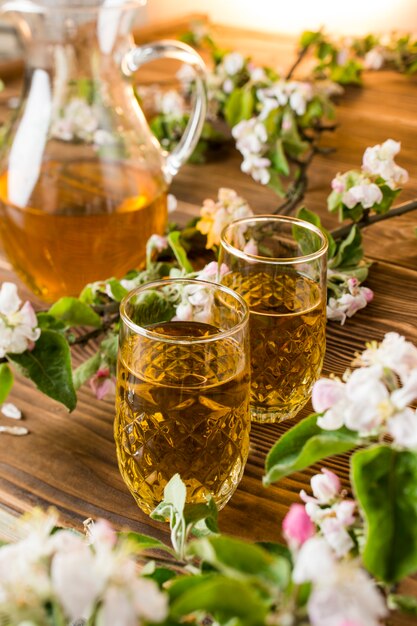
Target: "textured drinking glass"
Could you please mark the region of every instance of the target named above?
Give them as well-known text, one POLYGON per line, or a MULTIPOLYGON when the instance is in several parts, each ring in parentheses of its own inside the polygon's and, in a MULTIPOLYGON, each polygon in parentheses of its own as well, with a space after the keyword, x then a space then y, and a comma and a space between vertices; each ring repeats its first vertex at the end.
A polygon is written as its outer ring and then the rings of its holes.
POLYGON ((223 507, 232 495, 242 476, 249 449, 250 415, 249 408, 250 378, 248 322, 249 316, 248 308, 240 296, 224 286, 199 280, 173 279, 150 283, 131 292, 121 303, 121 323, 117 382, 115 436, 119 467, 124 480, 141 509, 149 514, 162 500, 165 485, 175 473, 179 473, 187 488, 187 503, 205 502, 208 494, 212 495, 218 507, 223 507))
POLYGON ((250 311, 251 395, 251 420, 258 422, 275 422, 294 417, 309 399, 313 385, 320 375, 325 351, 327 241, 323 233, 313 225, 295 218, 276 216, 259 216, 235 221, 225 228, 222 234, 219 259, 220 281, 238 293, 245 299, 250 311))

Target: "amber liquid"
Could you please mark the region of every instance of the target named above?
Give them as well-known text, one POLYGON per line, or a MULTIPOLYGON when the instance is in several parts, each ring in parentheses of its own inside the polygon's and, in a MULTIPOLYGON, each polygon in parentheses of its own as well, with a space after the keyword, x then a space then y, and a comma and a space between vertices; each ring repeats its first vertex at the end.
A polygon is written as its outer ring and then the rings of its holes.
MULTIPOLYGON (((167 482, 175 473, 179 473, 187 488, 187 503, 205 502, 207 495, 211 494, 220 508, 228 501, 241 478, 248 453, 250 424, 249 403, 249 371, 242 354, 242 348, 235 340, 227 338, 205 344, 171 344, 133 336, 122 346, 118 366, 115 437, 119 466, 123 479, 140 507, 149 514, 163 498, 163 491, 167 482)), ((153 329, 160 333, 171 336, 199 337, 217 333, 217 328, 196 322, 167 322, 153 329)))
POLYGON ((273 275, 266 272, 249 272, 248 274, 234 273, 228 274, 222 281, 243 296, 250 310, 251 388, 251 411, 253 420, 261 422, 281 421, 295 416, 310 397, 313 385, 319 377, 322 367, 325 350, 325 303, 319 286, 309 278, 297 273, 281 273, 273 275))
POLYGON ((16 270, 31 289, 46 300, 53 301, 64 295, 78 295, 87 283, 115 276, 120 278, 129 270, 140 266, 145 258, 145 244, 150 235, 163 232, 166 221, 166 196, 164 183, 147 172, 116 162, 82 160, 69 163, 45 162, 27 206, 22 208, 9 203, 7 173, 0 177, 0 229, 6 254, 16 270))

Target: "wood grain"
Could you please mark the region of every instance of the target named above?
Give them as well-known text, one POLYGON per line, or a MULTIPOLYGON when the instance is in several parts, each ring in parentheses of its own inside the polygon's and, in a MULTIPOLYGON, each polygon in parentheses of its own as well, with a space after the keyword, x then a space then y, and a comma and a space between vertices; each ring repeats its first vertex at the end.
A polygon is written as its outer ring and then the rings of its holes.
MULTIPOLYGON (((36 506, 57 506, 63 523, 80 528, 85 517, 106 517, 118 527, 126 527, 167 540, 167 528, 151 520, 138 509, 119 475, 113 439, 114 408, 111 401, 97 402, 88 387, 80 389, 77 409, 70 416, 64 409, 35 391, 31 383, 18 377, 11 399, 22 408, 30 436, 18 438, 0 435, 0 500, 3 510, 0 520, 0 530, 10 535, 10 512, 19 513, 36 506)), ((337 223, 326 211, 326 200, 331 179, 337 172, 359 167, 364 148, 391 138, 402 141, 402 150, 397 162, 410 171, 410 180, 401 198, 408 199, 417 196, 417 120, 417 79, 388 72, 364 75, 365 89, 348 88, 337 109, 338 128, 324 139, 325 144, 336 149, 331 155, 317 157, 311 168, 310 185, 304 204, 319 212, 326 226, 331 227, 337 223)), ((381 340, 385 332, 397 331, 417 345, 417 240, 413 231, 417 224, 417 212, 368 229, 365 236, 366 256, 374 262, 368 284, 375 292, 374 301, 343 326, 332 323, 328 325, 325 373, 342 373, 353 357, 371 339, 381 340)), ((300 488, 307 488, 313 469, 283 480, 267 489, 261 485, 265 456, 272 445, 292 424, 285 423, 277 425, 253 425, 251 437, 251 450, 243 479, 231 501, 220 515, 220 526, 223 532, 254 540, 279 540, 281 522, 290 504, 297 501, 300 488)), ((273 192, 258 185, 240 171, 240 157, 231 143, 212 161, 203 166, 185 165, 170 189, 179 199, 178 211, 172 217, 182 224, 195 215, 204 198, 216 197, 219 186, 232 187, 248 200, 257 213, 271 212, 279 202, 273 192)), ((221 44, 254 55, 257 61, 290 66, 294 55, 294 40, 244 32, 217 26, 215 34, 221 44)), ((329 460, 326 465, 337 472, 348 488, 349 461, 347 455, 329 460)), ((18 92, 19 82, 9 84, 0 98, 2 119, 9 114, 5 107, 7 100, 18 92)), ((15 279, 6 260, 0 260, 1 279, 15 279)), ((405 626, 414 622, 395 615, 391 624, 405 626)), ((78 362, 87 355, 79 350, 74 352, 74 361, 78 362)), ((417 582, 410 581, 408 590, 417 595, 417 582)), ((308 414, 308 406, 298 419, 308 414)), ((7 423, 6 418, 0 416, 0 423, 7 423)))

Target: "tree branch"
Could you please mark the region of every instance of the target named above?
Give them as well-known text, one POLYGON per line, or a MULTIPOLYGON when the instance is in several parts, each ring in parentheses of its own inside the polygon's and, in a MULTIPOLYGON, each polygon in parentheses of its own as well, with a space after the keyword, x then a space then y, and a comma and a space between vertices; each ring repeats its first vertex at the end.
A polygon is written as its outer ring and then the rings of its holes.
POLYGON ((303 161, 297 161, 293 160, 297 165, 299 169, 295 181, 291 184, 286 193, 286 200, 280 205, 277 208, 273 213, 283 215, 288 215, 292 213, 294 209, 303 198, 308 184, 308 179, 307 170, 315 155, 321 151, 317 146, 313 145, 307 158, 303 161))
POLYGON ((87 332, 75 338, 71 343, 71 345, 84 345, 93 339, 98 337, 103 334, 112 327, 114 323, 118 321, 119 317, 119 313, 103 320, 103 323, 101 327, 87 332))
POLYGON ((309 46, 305 46, 305 47, 300 49, 296 58, 293 64, 288 71, 285 80, 290 80, 292 77, 296 69, 303 59, 307 53, 309 49, 309 46))
MULTIPOLYGON (((367 214, 360 220, 356 224, 360 230, 381 221, 405 214, 409 212, 417 209, 417 199, 403 203, 383 214, 373 215, 371 217, 367 214)), ((335 240, 340 240, 346 237, 349 233, 353 224, 347 224, 336 229, 330 232, 335 240)))

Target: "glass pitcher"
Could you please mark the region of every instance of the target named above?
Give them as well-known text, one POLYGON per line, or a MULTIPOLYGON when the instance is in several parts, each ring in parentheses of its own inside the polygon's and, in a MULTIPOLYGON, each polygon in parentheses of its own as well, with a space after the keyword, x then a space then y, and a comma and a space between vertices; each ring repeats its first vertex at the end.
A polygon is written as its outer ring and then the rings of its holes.
POLYGON ((5 251, 17 272, 31 289, 49 302, 65 295, 77 295, 85 284, 113 276, 121 277, 130 269, 139 267, 145 257, 145 244, 150 234, 163 232, 166 222, 166 199, 168 185, 196 145, 204 122, 206 107, 204 64, 200 56, 185 44, 166 40, 135 47, 130 31, 138 9, 147 0, 2 0, 0 10, 13 16, 16 20, 26 56, 26 70, 21 103, 7 133, 0 164, 0 229, 5 251), (152 133, 138 104, 129 78, 144 62, 168 56, 189 64, 195 69, 196 84, 193 106, 184 135, 172 153, 165 153, 152 133))

